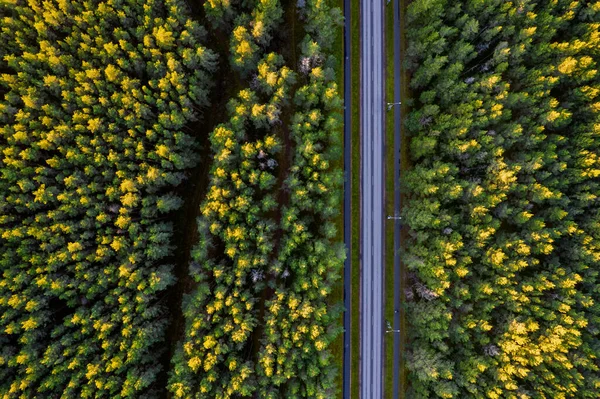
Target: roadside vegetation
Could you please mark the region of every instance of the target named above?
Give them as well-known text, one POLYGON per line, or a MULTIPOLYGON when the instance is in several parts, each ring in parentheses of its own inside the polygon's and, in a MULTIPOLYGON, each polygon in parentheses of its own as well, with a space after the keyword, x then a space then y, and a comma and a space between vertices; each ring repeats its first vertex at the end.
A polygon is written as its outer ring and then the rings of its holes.
MULTIPOLYGON (((394 325, 394 292, 396 288, 394 284, 394 258, 395 254, 394 241, 394 234, 395 220, 386 220, 385 227, 385 238, 384 300, 385 305, 384 318, 385 322, 384 331, 392 330, 394 325)), ((390 109, 386 106, 385 113, 385 203, 384 216, 395 215, 394 167, 395 169, 394 144, 395 139, 394 120, 395 106, 390 109)), ((386 3, 384 23, 385 27, 385 102, 394 103, 394 87, 395 83, 394 68, 394 2, 386 3)), ((396 361, 393 357, 394 340, 397 333, 386 333, 384 339, 385 350, 384 365, 384 392, 385 398, 393 398, 394 365, 396 361)))
POLYGON ((360 3, 352 0, 350 5, 351 19, 351 27, 350 31, 351 37, 351 74, 352 106, 351 117, 352 139, 351 153, 352 175, 351 222, 352 226, 351 231, 352 236, 351 271, 352 308, 351 323, 351 347, 350 351, 351 359, 351 397, 358 397, 359 393, 360 324, 360 165, 361 159, 360 150, 361 146, 360 125, 360 33, 360 3))
POLYGON ((407 299, 409 328, 408 363, 410 386, 408 397, 472 398, 597 398, 600 391, 600 279, 600 202, 599 82, 600 3, 592 1, 519 1, 451 2, 443 0, 413 0, 407 8, 407 67, 411 74, 412 110, 404 124, 410 136, 411 169, 402 181, 409 193, 403 217, 411 229, 403 258, 408 268, 407 299))
POLYGON ((175 357, 170 389, 177 398, 195 396, 217 398, 258 396, 262 398, 326 398, 334 396, 338 387, 336 362, 328 348, 341 331, 339 305, 328 306, 326 301, 340 276, 344 258, 343 244, 330 242, 337 234, 335 223, 341 197, 341 168, 331 166, 342 155, 339 137, 341 100, 338 96, 334 70, 336 60, 327 54, 334 42, 341 17, 337 8, 329 8, 324 1, 308 1, 297 11, 304 22, 305 35, 300 45, 299 65, 286 66, 282 55, 270 51, 270 43, 274 40, 284 11, 277 1, 264 1, 247 10, 244 5, 227 7, 225 14, 239 15, 231 24, 220 24, 231 36, 231 68, 250 84, 228 103, 229 121, 216 127, 210 136, 213 162, 208 193, 198 220, 200 238, 189 269, 198 286, 183 300, 187 331, 175 357), (264 27, 265 40, 256 35, 256 26, 264 27))

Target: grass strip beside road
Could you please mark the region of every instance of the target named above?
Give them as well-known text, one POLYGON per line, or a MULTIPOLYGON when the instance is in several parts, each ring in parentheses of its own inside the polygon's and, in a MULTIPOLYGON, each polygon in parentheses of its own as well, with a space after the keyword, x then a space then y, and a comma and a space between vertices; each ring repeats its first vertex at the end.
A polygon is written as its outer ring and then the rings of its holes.
POLYGON ((360 246, 360 164, 361 160, 360 153, 360 38, 359 28, 360 24, 360 0, 352 0, 351 5, 351 51, 352 69, 351 73, 352 101, 351 121, 352 125, 352 195, 351 204, 352 214, 351 219, 352 241, 352 294, 351 353, 351 397, 359 399, 359 391, 360 321, 359 309, 360 305, 360 260, 359 256, 360 246))
MULTIPOLYGON (((385 331, 389 322, 393 327, 394 309, 394 222, 385 220, 385 268, 384 277, 385 291, 384 296, 385 312, 385 331)), ((385 130, 385 140, 386 144, 385 161, 385 216, 394 214, 394 128, 393 109, 388 112, 386 106, 385 130)), ((386 102, 394 102, 394 71, 393 2, 389 1, 385 7, 385 61, 386 69, 385 83, 386 102)), ((394 333, 385 333, 384 344, 385 355, 384 360, 384 398, 393 398, 393 353, 394 333)))
MULTIPOLYGON (((336 61, 335 68, 336 78, 336 82, 338 86, 338 94, 342 99, 344 96, 344 50, 343 24, 338 29, 336 40, 332 49, 332 53, 335 57, 336 61)), ((331 352, 338 371, 337 386, 338 397, 342 399, 343 377, 343 369, 344 337, 341 333, 331 345, 331 352)), ((344 301, 344 291, 343 268, 339 272, 341 276, 330 297, 330 306, 334 306, 344 301)), ((342 210, 337 217, 335 223, 337 231, 334 241, 339 242, 344 240, 344 231, 343 194, 340 198, 339 209, 342 210)), ((328 0, 328 4, 332 7, 338 7, 343 11, 343 0, 328 0)), ((334 162, 332 166, 336 168, 343 168, 343 157, 334 162)), ((336 132, 340 137, 340 143, 344 142, 344 132, 343 127, 336 132)), ((343 325, 343 313, 338 320, 339 325, 343 325)))
MULTIPOLYGON (((335 70, 336 82, 338 86, 338 94, 343 100, 344 96, 344 28, 342 24, 338 29, 338 33, 335 42, 333 46, 332 53, 335 57, 335 70)), ((341 333, 331 345, 331 350, 338 372, 337 387, 338 397, 342 399, 344 360, 344 335, 341 333)), ((330 297, 330 305, 335 305, 344 302, 344 269, 339 270, 341 277, 334 289, 330 297)), ((334 239, 337 242, 344 241, 344 197, 343 194, 340 198, 339 208, 342 210, 336 219, 335 224, 337 233, 334 239)), ((342 11, 344 8, 344 0, 327 0, 330 7, 337 7, 342 11)), ((337 168, 344 168, 344 159, 342 157, 332 165, 337 168)), ((344 143, 344 131, 343 127, 336 132, 340 137, 340 143, 344 143)), ((343 313, 338 320, 339 325, 343 325, 344 321, 343 313)))
MULTIPOLYGON (((407 285, 407 270, 402 258, 400 256, 400 266, 401 282, 400 287, 396 287, 401 293, 400 324, 400 370, 399 374, 400 380, 400 398, 394 399, 402 399, 406 397, 406 390, 409 384, 408 375, 408 371, 406 367, 406 356, 405 356, 408 340, 408 326, 406 317, 405 300, 405 293, 407 285)), ((400 159, 400 208, 402 213, 403 204, 406 202, 406 195, 403 191, 402 186, 402 177, 405 172, 412 168, 409 149, 410 139, 405 129, 401 128, 400 159)), ((409 113, 410 109, 406 100, 412 97, 408 83, 410 79, 405 67, 401 64, 401 79, 400 96, 403 102, 401 106, 401 118, 409 113)), ((407 44, 405 30, 401 28, 405 25, 405 16, 407 4, 410 0, 400 0, 400 50, 401 56, 406 53, 407 44)), ((403 245, 407 242, 408 236, 408 227, 403 225, 401 229, 400 240, 401 254, 403 245)))

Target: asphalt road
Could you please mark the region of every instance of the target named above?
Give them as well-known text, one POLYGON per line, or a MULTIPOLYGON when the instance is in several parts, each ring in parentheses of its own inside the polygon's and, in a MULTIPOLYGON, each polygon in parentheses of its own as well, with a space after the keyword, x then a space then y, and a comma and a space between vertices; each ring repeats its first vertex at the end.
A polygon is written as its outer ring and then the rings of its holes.
POLYGON ((344 183, 344 240, 347 250, 347 254, 344 265, 344 304, 345 308, 344 317, 343 384, 343 399, 349 399, 351 394, 351 357, 352 352, 351 339, 352 332, 351 327, 352 301, 352 240, 351 231, 352 227, 351 223, 352 171, 351 159, 352 147, 351 142, 352 134, 351 117, 352 113, 351 64, 351 19, 350 0, 344 0, 344 14, 345 18, 344 27, 344 137, 344 172, 345 176, 344 183))
POLYGON ((361 284, 360 297, 361 307, 360 312, 361 318, 360 399, 379 399, 383 397, 383 329, 384 325, 383 314, 383 278, 384 268, 383 253, 385 217, 383 213, 384 209, 384 97, 383 30, 384 26, 383 15, 384 0, 361 1, 361 4, 361 144, 361 195, 362 199, 361 214, 361 284))

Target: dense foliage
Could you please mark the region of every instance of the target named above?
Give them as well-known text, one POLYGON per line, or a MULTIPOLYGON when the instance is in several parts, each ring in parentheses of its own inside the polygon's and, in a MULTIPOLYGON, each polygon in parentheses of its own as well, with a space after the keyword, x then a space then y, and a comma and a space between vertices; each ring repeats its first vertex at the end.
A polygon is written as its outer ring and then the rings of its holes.
MULTIPOLYGON (((339 212, 342 179, 341 170, 330 163, 340 158, 339 130, 341 126, 340 116, 341 100, 338 96, 332 68, 324 66, 315 66, 305 71, 304 84, 295 94, 295 112, 291 121, 291 136, 295 150, 284 185, 290 194, 289 201, 283 208, 280 221, 280 234, 276 260, 268 268, 273 279, 268 287, 275 291, 267 301, 263 319, 266 327, 259 351, 260 374, 264 373, 261 383, 266 389, 260 391, 260 397, 319 398, 330 398, 335 396, 337 370, 328 347, 343 329, 339 324, 340 307, 331 307, 327 300, 340 273, 345 257, 345 249, 341 242, 332 242, 336 236, 334 218, 339 212), (280 397, 277 387, 287 382, 280 397)), ((317 42, 307 36, 303 42, 303 57, 307 59, 324 57, 317 42)), ((324 21, 335 26, 335 13, 324 21)))
POLYGON ((272 32, 276 31, 282 12, 278 1, 261 0, 250 10, 224 2, 205 2, 206 15, 214 16, 214 28, 230 32, 230 67, 251 82, 227 104, 228 122, 216 127, 210 137, 214 160, 210 174, 210 186, 198 221, 200 241, 194 251, 190 271, 198 286, 184 301, 186 328, 184 339, 175 357, 170 387, 176 397, 228 398, 256 396, 262 398, 330 398, 334 396, 336 371, 328 347, 341 330, 337 321, 339 310, 326 303, 343 264, 344 252, 342 243, 331 243, 337 232, 333 220, 339 210, 341 171, 330 163, 339 158, 340 101, 331 66, 334 59, 326 55, 341 19, 338 9, 330 9, 323 0, 306 1, 300 16, 307 21, 298 68, 286 66, 283 56, 268 51, 272 32), (320 32, 318 26, 331 27, 320 32))
POLYGON ((173 194, 173 188, 185 180, 185 170, 197 163, 195 140, 181 129, 197 117, 196 107, 207 104, 207 73, 214 68, 214 55, 199 44, 204 30, 187 16, 186 8, 176 0, 44 1, 6 3, 2 6, 0 60, 0 126, 0 395, 4 398, 87 398, 155 397, 158 390, 154 382, 161 369, 159 358, 163 349, 166 320, 160 299, 175 277, 165 258, 171 254, 172 223, 165 217, 183 202, 173 194))
POLYGON ((599 398, 600 386, 600 77, 597 66, 600 55, 600 1, 507 1, 502 0, 451 2, 442 0, 415 0, 408 6, 408 61, 414 100, 405 125, 411 137, 410 149, 414 166, 404 181, 410 192, 405 217, 412 233, 404 255, 411 275, 407 292, 410 329, 409 364, 412 397, 471 398, 599 398))

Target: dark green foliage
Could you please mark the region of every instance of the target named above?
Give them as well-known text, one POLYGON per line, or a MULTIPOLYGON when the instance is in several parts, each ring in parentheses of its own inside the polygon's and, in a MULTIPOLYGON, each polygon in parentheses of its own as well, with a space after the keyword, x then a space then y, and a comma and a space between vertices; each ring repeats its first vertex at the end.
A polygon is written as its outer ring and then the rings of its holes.
MULTIPOLYGON (((0 5, 4 17, 0 23, 0 95, 0 358, 0 396, 7 398, 149 398, 165 396, 163 364, 168 347, 166 298, 175 281, 172 263, 175 247, 171 218, 185 201, 174 193, 199 161, 199 138, 188 134, 200 108, 208 105, 210 75, 216 71, 216 55, 200 44, 207 32, 189 17, 187 4, 174 0, 139 2, 134 0, 22 2, 18 0, 0 5)), ((234 1, 204 1, 203 12, 212 29, 228 38, 229 54, 223 54, 221 67, 244 85, 226 105, 226 118, 210 133, 211 166, 207 193, 198 212, 199 237, 189 264, 192 289, 183 297, 184 333, 169 370, 168 388, 174 397, 221 398, 248 397, 330 398, 335 396, 337 371, 329 347, 340 332, 340 307, 328 304, 345 255, 334 224, 340 202, 341 172, 334 164, 341 154, 339 138, 341 104, 329 53, 341 20, 341 11, 317 0, 309 0, 297 16, 304 22, 305 38, 293 53, 301 57, 297 73, 272 43, 285 43, 280 30, 285 12, 278 0, 234 1)))
MULTIPOLYGON (((199 284, 199 288, 187 298, 184 307, 187 325, 182 351, 177 354, 171 388, 176 397, 188 397, 198 391, 204 397, 226 398, 238 395, 246 396, 255 391, 256 379, 252 362, 244 360, 250 336, 257 326, 260 293, 264 287, 264 279, 273 249, 275 223, 269 216, 276 202, 263 199, 273 196, 274 168, 268 166, 281 149, 278 139, 254 119, 253 110, 265 106, 257 102, 258 95, 250 90, 242 90, 229 106, 230 123, 218 126, 210 135, 214 160, 211 172, 212 181, 199 220, 200 243, 193 254, 193 264, 190 273, 199 284), (214 252, 217 243, 224 249, 222 256, 214 252), (259 139, 251 139, 249 131, 260 132, 259 139)), ((278 87, 284 95, 280 101, 270 103, 279 107, 294 79, 293 73, 280 63, 275 63, 278 87)), ((277 57, 266 56, 264 63, 277 57)))
MULTIPOLYGON (((274 277, 271 287, 275 290, 271 299, 266 301, 265 320, 265 333, 259 353, 260 397, 269 398, 335 398, 337 369, 327 348, 343 329, 337 323, 342 308, 330 308, 325 300, 330 294, 337 279, 345 258, 344 246, 340 243, 330 243, 337 233, 333 218, 339 213, 342 179, 341 171, 330 166, 339 156, 340 101, 331 68, 315 67, 304 79, 305 84, 297 91, 295 96, 296 112, 292 118, 291 135, 296 150, 285 184, 290 193, 289 203, 283 208, 280 226, 281 236, 278 248, 278 257, 270 266, 269 271, 274 277), (283 390, 277 389, 281 385, 283 390)), ((318 49, 315 54, 325 57, 318 49)), ((306 44, 311 40, 307 35, 306 44)))
POLYGON ((407 295, 411 328, 408 366, 412 375, 410 393, 415 397, 471 398, 597 398, 600 391, 600 313, 599 300, 600 209, 597 197, 600 193, 600 166, 598 44, 600 37, 600 8, 598 2, 544 1, 518 2, 457 2, 417 0, 408 7, 408 67, 413 77, 414 107, 405 124, 411 136, 411 152, 415 166, 403 182, 411 193, 405 214, 412 236, 406 247, 406 262, 411 273, 407 295))
POLYGON ((197 163, 195 140, 181 129, 197 117, 196 107, 207 104, 207 72, 213 69, 214 55, 199 44, 203 29, 187 17, 184 4, 172 0, 143 2, 110 0, 100 1, 21 2, 2 5, 1 36, 0 167, 0 396, 6 398, 157 397, 156 377, 161 368, 158 360, 163 349, 166 319, 160 299, 173 280, 172 267, 164 259, 171 254, 172 224, 163 217, 181 206, 181 200, 173 195, 173 188, 185 180, 184 171, 197 163))
POLYGON ((271 398, 335 398, 337 370, 328 347, 342 330, 338 323, 341 308, 329 306, 327 301, 340 272, 345 257, 343 244, 331 241, 337 236, 334 222, 340 202, 341 170, 331 165, 340 155, 339 131, 341 106, 328 53, 339 19, 339 10, 329 8, 323 1, 308 1, 303 15, 306 22, 306 36, 301 45, 301 66, 298 74, 285 65, 283 56, 264 52, 281 16, 279 1, 258 1, 252 11, 240 6, 245 12, 231 28, 231 67, 251 88, 241 90, 227 105, 228 121, 211 132, 211 148, 214 159, 207 198, 202 205, 198 224, 200 239, 193 253, 190 271, 198 287, 185 298, 184 309, 186 320, 185 336, 173 360, 174 367, 169 386, 175 397, 222 398, 250 397, 271 398), (249 27, 256 27, 264 14, 265 33, 257 36, 249 27), (241 57, 240 46, 251 50, 248 57, 241 57), (316 26, 331 27, 317 34, 316 26))

